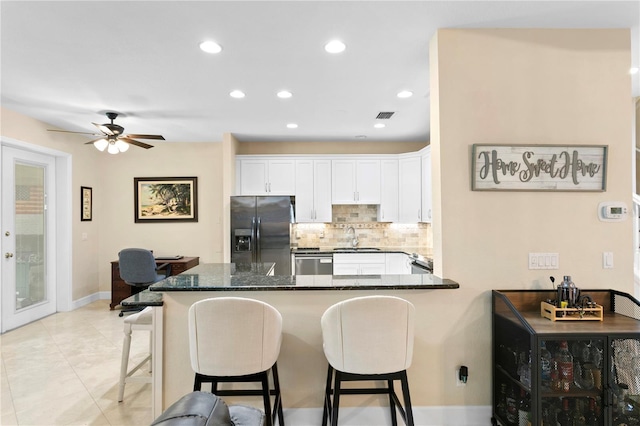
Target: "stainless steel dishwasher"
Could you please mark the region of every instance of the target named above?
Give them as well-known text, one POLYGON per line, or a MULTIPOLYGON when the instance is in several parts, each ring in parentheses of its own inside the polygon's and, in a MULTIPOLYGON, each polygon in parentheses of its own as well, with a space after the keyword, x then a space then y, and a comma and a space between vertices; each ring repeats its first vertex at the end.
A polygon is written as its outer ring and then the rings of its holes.
POLYGON ((295 275, 333 275, 333 253, 294 253, 295 265, 295 275))

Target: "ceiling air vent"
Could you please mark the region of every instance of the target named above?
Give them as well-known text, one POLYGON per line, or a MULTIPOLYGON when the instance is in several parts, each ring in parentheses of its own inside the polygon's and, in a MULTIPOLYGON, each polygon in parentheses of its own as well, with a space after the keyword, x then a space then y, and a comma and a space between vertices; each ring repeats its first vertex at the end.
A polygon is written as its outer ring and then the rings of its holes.
POLYGON ((393 116, 394 112, 379 112, 376 118, 377 119, 389 119, 393 116))

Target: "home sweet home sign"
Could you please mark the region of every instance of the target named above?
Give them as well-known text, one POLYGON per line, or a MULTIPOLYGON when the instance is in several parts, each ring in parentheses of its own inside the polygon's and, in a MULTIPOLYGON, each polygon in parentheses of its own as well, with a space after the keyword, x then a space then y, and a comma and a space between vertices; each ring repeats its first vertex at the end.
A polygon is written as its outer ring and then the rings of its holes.
POLYGON ((472 151, 472 190, 505 191, 606 191, 607 145, 496 145, 474 144, 472 151))

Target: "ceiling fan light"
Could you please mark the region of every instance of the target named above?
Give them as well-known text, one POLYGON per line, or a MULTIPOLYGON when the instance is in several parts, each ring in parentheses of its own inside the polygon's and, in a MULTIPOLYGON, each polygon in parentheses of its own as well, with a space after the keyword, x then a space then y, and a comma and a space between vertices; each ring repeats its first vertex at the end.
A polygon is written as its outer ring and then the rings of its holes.
POLYGON ((129 148, 129 144, 121 140, 118 140, 115 144, 115 145, 119 151, 119 152, 123 153, 127 151, 129 148))
POLYGON ((111 154, 117 154, 120 152, 117 147, 115 143, 116 142, 109 142, 107 151, 111 154))
POLYGON ((103 151, 106 149, 109 143, 108 142, 106 139, 98 139, 100 140, 96 140, 93 144, 95 147, 97 149, 102 152, 103 151))

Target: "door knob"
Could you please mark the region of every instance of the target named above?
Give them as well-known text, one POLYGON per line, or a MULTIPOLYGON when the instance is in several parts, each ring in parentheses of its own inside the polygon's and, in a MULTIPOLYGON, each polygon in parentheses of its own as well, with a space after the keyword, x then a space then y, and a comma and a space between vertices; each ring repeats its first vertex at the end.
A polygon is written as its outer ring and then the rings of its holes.
POLYGON ((13 257, 13 253, 11 253, 7 252, 6 254, 5 252, 5 258, 11 258, 13 257))

